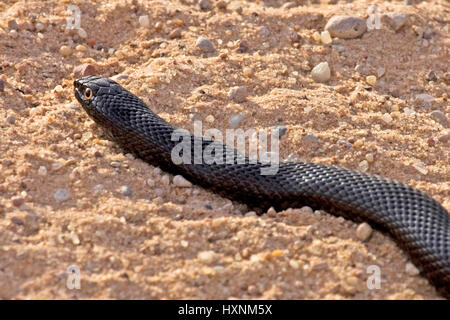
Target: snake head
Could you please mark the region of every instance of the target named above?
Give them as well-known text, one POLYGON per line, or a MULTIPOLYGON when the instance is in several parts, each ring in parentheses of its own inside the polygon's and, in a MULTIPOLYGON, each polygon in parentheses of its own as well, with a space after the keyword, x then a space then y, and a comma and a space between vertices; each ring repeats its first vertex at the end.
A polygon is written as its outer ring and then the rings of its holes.
POLYGON ((124 90, 121 86, 114 81, 109 79, 96 76, 87 76, 74 81, 74 91, 76 98, 83 108, 94 120, 99 120, 106 115, 111 104, 109 102, 113 96, 117 94, 119 91, 124 90))

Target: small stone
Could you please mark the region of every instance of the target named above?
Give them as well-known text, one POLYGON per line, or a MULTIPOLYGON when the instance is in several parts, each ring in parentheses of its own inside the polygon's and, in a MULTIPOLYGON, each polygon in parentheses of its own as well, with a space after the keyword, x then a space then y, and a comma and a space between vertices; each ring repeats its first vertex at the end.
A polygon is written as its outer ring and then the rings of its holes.
POLYGON ((253 76, 253 72, 252 68, 246 67, 244 67, 243 70, 244 77, 245 76, 249 78, 253 76))
POLYGON ((411 262, 407 262, 405 266, 405 272, 410 275, 412 276, 416 276, 420 274, 420 272, 418 268, 412 263, 411 262))
POLYGON ((358 168, 361 172, 366 172, 369 168, 369 164, 367 160, 363 160, 359 163, 358 168))
POLYGON ((131 196, 132 192, 131 188, 129 186, 123 185, 125 186, 121 186, 120 190, 122 194, 122 195, 127 196, 131 196))
POLYGON ((230 127, 234 129, 238 128, 240 124, 240 123, 245 117, 245 113, 241 113, 233 115, 232 115, 229 120, 230 127))
POLYGON ((9 116, 6 118, 6 122, 10 124, 14 124, 16 119, 15 118, 14 116, 9 116))
POLYGON ((61 46, 59 51, 61 55, 61 56, 66 57, 70 56, 72 53, 72 52, 71 48, 65 45, 64 45, 62 46, 61 46))
POLYGON ((425 31, 424 29, 423 37, 424 39, 429 40, 434 36, 435 32, 434 30, 430 29, 426 29, 425 31))
POLYGON ((215 119, 213 115, 208 115, 205 119, 206 122, 210 123, 214 123, 215 119))
POLYGON ((16 39, 18 37, 18 33, 16 29, 15 31, 14 29, 10 31, 9 34, 12 38, 16 39))
POLYGON ((226 1, 222 0, 220 2, 219 0, 216 4, 216 7, 219 9, 224 10, 226 9, 228 4, 227 3, 226 1))
POLYGON ((12 204, 16 207, 20 207, 23 203, 24 205, 25 200, 24 198, 17 196, 15 196, 11 198, 12 204))
POLYGON ((148 186, 153 187, 157 184, 156 183, 154 179, 149 178, 146 182, 148 186))
POLYGON ((403 110, 404 113, 408 115, 414 115, 415 113, 416 112, 408 107, 405 107, 403 110))
POLYGON ((69 199, 70 195, 69 191, 66 189, 57 189, 54 194, 54 199, 59 202, 63 202, 69 199))
POLYGON ((271 33, 270 32, 268 28, 264 26, 262 26, 259 30, 260 35, 264 36, 265 37, 269 37, 271 33))
POLYGON ((192 183, 187 180, 182 176, 180 175, 175 175, 173 179, 173 184, 177 187, 191 187, 192 185, 192 183))
POLYGON ((187 248, 189 245, 188 241, 184 240, 180 240, 182 241, 180 243, 182 247, 187 248))
POLYGON ((415 97, 418 102, 425 106, 429 105, 431 103, 435 101, 434 97, 428 94, 422 93, 424 94, 417 94, 415 97))
POLYGON ((170 179, 168 175, 163 175, 165 176, 162 176, 160 181, 163 186, 168 186, 170 183, 170 179))
POLYGON ((325 44, 330 44, 332 43, 332 39, 330 34, 328 30, 324 30, 326 31, 321 32, 320 37, 322 43, 325 44))
POLYGON ((312 143, 314 144, 319 143, 319 139, 313 134, 309 134, 305 135, 302 139, 302 141, 305 143, 312 143))
POLYGON ((208 0, 200 0, 198 3, 199 6, 201 10, 210 10, 212 7, 212 5, 210 1, 208 0))
POLYGON ((273 215, 277 213, 275 209, 272 207, 270 207, 267 212, 268 215, 273 215))
POLYGON ((434 110, 428 115, 436 121, 440 123, 443 127, 447 127, 448 125, 448 120, 446 116, 442 111, 438 110, 434 110))
POLYGON ((118 162, 114 161, 110 163, 110 167, 111 166, 115 168, 119 168, 121 166, 120 162, 118 162))
POLYGON ((36 23, 35 27, 36 31, 41 32, 45 30, 45 25, 39 22, 37 23, 36 23))
POLYGON ((202 261, 204 263, 209 263, 213 262, 214 258, 214 252, 212 251, 203 251, 199 253, 198 254, 198 259, 202 261))
POLYGON ((169 39, 174 39, 181 38, 182 36, 182 30, 181 28, 177 28, 175 29, 171 32, 170 32, 168 36, 169 36, 169 39))
POLYGON ((384 115, 383 113, 382 119, 386 124, 390 124, 393 120, 391 115, 389 113, 385 113, 384 115))
POLYGON ((365 32, 366 32, 367 28, 366 20, 359 17, 338 15, 332 17, 325 26, 325 30, 329 32, 332 37, 336 37, 344 39, 349 39, 356 38, 360 36, 365 32))
POLYGON ((325 82, 329 80, 331 76, 331 72, 329 67, 328 62, 322 62, 317 65, 312 69, 311 74, 312 77, 315 82, 325 82))
POLYGON ((75 232, 71 231, 73 232, 70 232, 70 236, 69 234, 71 241, 72 239, 72 243, 75 245, 79 245, 80 244, 80 240, 78 236, 75 232))
POLYGON ((47 168, 44 166, 40 166, 38 170, 38 174, 41 176, 46 176, 47 174, 47 168))
POLYGON ((428 171, 423 163, 419 161, 415 162, 412 166, 419 172, 424 175, 425 175, 429 172, 428 171))
POLYGON ((245 101, 247 97, 248 92, 247 91, 247 87, 245 86, 237 86, 231 88, 228 93, 228 97, 232 100, 237 103, 241 103, 245 101))
POLYGON ((321 42, 321 36, 319 32, 317 31, 315 31, 312 36, 315 41, 317 42, 321 42))
POLYGON ((18 23, 14 20, 10 20, 9 22, 8 20, 8 29, 12 30, 16 30, 16 32, 19 28, 19 27, 18 23))
POLYGON ((395 13, 391 12, 386 14, 382 16, 382 21, 387 23, 393 30, 397 32, 398 31, 404 26, 408 19, 408 15, 399 13, 395 13))
POLYGON ((75 78, 77 78, 84 77, 90 75, 94 75, 96 74, 96 70, 94 66, 90 64, 83 64, 75 67, 73 71, 74 73, 75 78))
POLYGON ((314 211, 313 210, 311 207, 307 206, 304 206, 300 208, 300 211, 305 214, 312 215, 314 211))
POLYGON ((256 216, 256 212, 254 211, 250 211, 248 212, 243 216, 247 217, 251 217, 256 216))
POLYGON ((293 259, 289 261, 289 263, 290 267, 294 269, 298 269, 299 268, 299 264, 297 260, 293 260, 293 259))
POLYGON ((368 162, 371 163, 374 161, 374 157, 373 153, 367 153, 365 157, 368 162))
POLYGON ((428 81, 432 81, 436 82, 437 81, 437 77, 434 71, 431 71, 427 74, 426 79, 428 81))
POLYGON ((93 191, 100 191, 104 189, 104 185, 102 184, 98 184, 93 187, 93 191))
POLYGON ((87 44, 92 48, 94 47, 96 43, 96 39, 94 38, 90 38, 87 40, 87 44))
POLYGON ((87 34, 85 30, 82 28, 78 28, 77 32, 80 38, 84 39, 87 38, 87 34))
POLYGON ((87 49, 86 46, 82 45, 78 45, 75 47, 76 51, 82 52, 86 52, 87 49))
POLYGON ((366 77, 366 81, 369 85, 374 86, 376 84, 377 80, 376 76, 372 75, 370 75, 366 77))
POLYGON ((237 51, 241 53, 247 52, 249 48, 248 42, 245 40, 240 40, 239 43, 239 47, 238 45, 237 51))
POLYGON ((11 222, 17 225, 24 225, 24 223, 23 219, 22 219, 18 217, 14 216, 11 218, 11 222))
POLYGON ((205 53, 211 53, 215 51, 214 45, 213 45, 211 41, 204 37, 199 37, 196 42, 196 46, 202 51, 205 53))
POLYGON ((378 67, 376 70, 376 71, 378 78, 380 78, 384 75, 386 70, 385 69, 384 67, 378 67))
POLYGON ((4 92, 5 84, 5 83, 1 78, 0 80, 0 92, 4 92))
POLYGON ((150 20, 148 15, 141 15, 143 16, 139 16, 138 20, 141 27, 146 28, 148 28, 150 25, 150 20))
POLYGON ((358 239, 364 242, 368 240, 371 237, 372 233, 372 227, 368 224, 364 222, 365 223, 362 223, 358 226, 356 231, 356 235, 358 239))
POLYGON ((444 134, 439 137, 438 140, 439 141, 443 143, 446 143, 450 141, 450 132, 445 134, 444 134))

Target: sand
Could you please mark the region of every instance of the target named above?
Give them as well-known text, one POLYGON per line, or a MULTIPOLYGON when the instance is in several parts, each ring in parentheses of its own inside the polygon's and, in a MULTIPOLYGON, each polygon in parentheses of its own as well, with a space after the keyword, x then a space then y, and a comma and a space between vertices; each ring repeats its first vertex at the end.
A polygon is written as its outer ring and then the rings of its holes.
POLYGON ((442 299, 424 277, 419 276, 407 256, 388 236, 375 230, 369 239, 362 241, 355 232, 359 224, 306 208, 256 216, 245 207, 195 186, 180 188, 172 182, 173 176, 124 153, 102 135, 101 129, 86 115, 74 98, 72 82, 81 70, 74 70, 83 64, 96 74, 112 78, 144 100, 152 110, 177 127, 192 130, 192 119, 203 119, 203 128, 229 129, 229 117, 241 112, 246 115, 239 128, 269 129, 277 125, 285 125, 288 133, 281 138, 280 153, 282 160, 288 157, 332 164, 393 178, 425 191, 450 211, 449 128, 449 32, 450 8, 447 2, 395 1, 326 1, 311 3, 296 1, 282 7, 283 1, 211 1, 212 7, 201 10, 193 0, 167 1, 38 1, 8 1, 0 3, 0 240, 0 298, 5 299, 331 299, 442 299), (408 22, 397 32, 384 22, 380 30, 373 30, 356 39, 334 39, 331 45, 313 40, 333 15, 342 14, 366 17, 369 3, 378 4, 381 14, 391 12, 408 14, 408 22), (331 79, 324 83, 315 82, 310 75, 313 67, 326 60, 331 68, 331 79), (83 32, 66 29, 69 5, 79 6, 83 32), (369 266, 378 265, 382 279, 379 289, 368 289, 369 266), (235 103, 227 93, 234 86, 247 86, 247 100, 235 103), (213 43, 215 52, 202 52, 195 43, 201 35, 213 43), (71 287, 70 265, 80 269, 80 289, 71 287), (149 26, 141 26, 139 16, 149 15, 149 26), (369 75, 377 76, 376 85, 370 85, 369 75))

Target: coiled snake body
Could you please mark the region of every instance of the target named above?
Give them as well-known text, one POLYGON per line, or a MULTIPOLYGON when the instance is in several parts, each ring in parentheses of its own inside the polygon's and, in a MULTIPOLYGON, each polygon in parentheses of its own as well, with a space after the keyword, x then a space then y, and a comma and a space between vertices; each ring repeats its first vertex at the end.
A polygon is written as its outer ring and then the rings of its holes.
MULTIPOLYGON (((260 169, 266 165, 262 163, 252 163, 233 148, 224 146, 223 157, 232 156, 236 160, 232 165, 228 162, 207 164, 195 162, 176 164, 171 159, 172 150, 178 142, 171 139, 175 128, 151 111, 141 100, 112 80, 91 76, 74 81, 76 98, 91 118, 102 127, 106 134, 116 142, 126 151, 134 154, 148 163, 159 166, 169 172, 182 175, 193 182, 228 198, 242 202, 254 207, 266 208, 270 206, 277 208, 296 207, 306 205, 357 221, 366 221, 389 233, 407 253, 422 273, 437 289, 445 297, 450 298, 450 224, 448 212, 437 202, 419 190, 395 181, 343 168, 311 163, 297 162, 280 162, 277 175, 261 175, 260 169), (240 156, 244 163, 237 161, 240 156)), ((214 141, 205 138, 189 135, 193 147, 197 141, 203 150, 214 141)), ((192 148, 192 159, 197 156, 192 148)))

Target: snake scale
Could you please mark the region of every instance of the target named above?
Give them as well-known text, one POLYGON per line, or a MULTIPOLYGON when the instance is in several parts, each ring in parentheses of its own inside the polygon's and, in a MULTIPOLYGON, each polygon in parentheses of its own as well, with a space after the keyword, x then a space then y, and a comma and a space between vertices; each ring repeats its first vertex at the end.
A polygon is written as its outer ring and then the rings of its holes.
MULTIPOLYGON (((203 187, 228 198, 256 207, 266 209, 270 206, 281 209, 306 205, 359 222, 365 221, 383 231, 387 232, 410 257, 413 262, 444 297, 450 298, 450 224, 448 212, 436 201, 421 191, 396 181, 339 167, 303 162, 280 162, 277 175, 261 175, 260 170, 265 164, 260 162, 254 163, 229 146, 223 146, 223 155, 233 156, 236 161, 232 165, 225 161, 221 164, 189 163, 175 164, 171 159, 171 151, 178 142, 171 139, 175 128, 151 111, 144 102, 112 80, 89 75, 74 82, 75 96, 89 116, 102 128, 107 136, 118 144, 125 152, 129 152, 145 161, 173 174, 180 174, 189 180, 203 187), (244 163, 237 161, 239 157, 244 157, 244 163)), ((198 142, 203 150, 216 141, 201 137, 189 135, 193 145, 198 142)), ((192 157, 196 156, 192 148, 192 157)))

